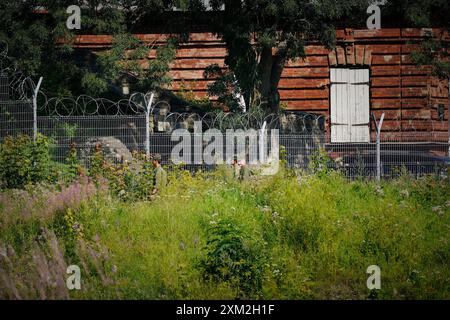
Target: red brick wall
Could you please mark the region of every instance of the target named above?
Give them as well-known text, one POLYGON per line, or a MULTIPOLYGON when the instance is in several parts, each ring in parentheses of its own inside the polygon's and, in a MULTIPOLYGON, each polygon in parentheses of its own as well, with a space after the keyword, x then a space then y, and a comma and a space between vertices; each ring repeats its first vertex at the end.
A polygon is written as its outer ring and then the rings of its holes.
MULTIPOLYGON (((358 30, 346 29, 337 31, 338 43, 336 50, 330 51, 317 43, 310 43, 306 49, 307 56, 305 60, 301 59, 287 63, 281 77, 279 88, 282 102, 286 103, 289 110, 298 110, 329 115, 329 66, 355 66, 359 65, 370 68, 371 90, 371 112, 374 112, 377 118, 384 112, 385 120, 383 127, 385 131, 435 131, 448 132, 448 81, 438 81, 430 76, 430 68, 418 67, 411 62, 410 53, 418 46, 410 43, 423 38, 426 29, 403 29, 358 30), (439 121, 436 107, 440 102, 445 105, 445 121, 439 121)), ((224 44, 211 33, 191 33, 190 42, 182 45, 170 72, 173 78, 171 89, 176 91, 183 87, 194 92, 199 97, 206 97, 208 81, 203 78, 204 69, 211 64, 216 63, 223 67, 226 50, 224 44)), ((76 46, 80 48, 88 48, 94 51, 105 50, 111 43, 111 36, 86 35, 76 38, 76 46)), ((163 44, 167 36, 158 34, 135 35, 144 41, 158 45, 163 44)), ((155 49, 148 54, 150 59, 155 57, 155 49)), ((438 37, 440 30, 433 29, 434 34, 438 37)))

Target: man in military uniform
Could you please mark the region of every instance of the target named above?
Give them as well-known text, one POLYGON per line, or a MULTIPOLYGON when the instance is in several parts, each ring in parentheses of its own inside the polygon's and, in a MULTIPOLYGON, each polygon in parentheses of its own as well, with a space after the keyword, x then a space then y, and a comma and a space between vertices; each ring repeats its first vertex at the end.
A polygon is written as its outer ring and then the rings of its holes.
POLYGON ((167 184, 167 174, 165 170, 162 167, 160 163, 161 161, 161 157, 158 153, 152 157, 152 164, 154 169, 153 174, 154 174, 153 187, 152 195, 156 194, 158 192, 164 188, 167 184))
POLYGON ((240 175, 240 169, 237 158, 235 156, 232 162, 232 175, 233 179, 238 180, 240 175))
POLYGON ((241 160, 239 164, 240 169, 239 170, 239 180, 241 181, 245 181, 249 178, 251 173, 248 167, 245 162, 245 160, 241 160))

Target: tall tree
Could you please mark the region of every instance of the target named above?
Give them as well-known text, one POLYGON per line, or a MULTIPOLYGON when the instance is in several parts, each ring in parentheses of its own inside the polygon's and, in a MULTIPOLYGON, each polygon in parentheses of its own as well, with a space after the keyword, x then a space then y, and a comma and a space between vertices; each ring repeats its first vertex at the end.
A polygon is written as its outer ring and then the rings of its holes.
POLYGON ((169 81, 166 74, 177 45, 176 41, 169 41, 167 45, 159 49, 157 59, 151 65, 146 73, 136 60, 145 58, 149 48, 131 35, 134 26, 147 16, 160 14, 174 5, 172 0, 25 0, 21 1, 0 1, 0 43, 7 46, 9 57, 17 69, 32 77, 44 76, 44 87, 50 95, 66 95, 86 93, 94 95, 104 94, 121 74, 127 74, 136 78, 140 88, 152 89, 169 81), (96 65, 92 66, 81 63, 74 54, 73 41, 76 34, 105 34, 112 35, 114 39, 111 49, 100 56, 96 65), (71 4, 81 7, 81 30, 69 30, 65 24, 70 15, 65 11, 71 4))
POLYGON ((441 34, 430 34, 423 39, 420 43, 420 49, 412 54, 413 61, 421 65, 430 65, 435 75, 441 78, 450 78, 450 39, 449 35, 450 31, 450 2, 447 0, 387 0, 383 7, 383 17, 391 20, 396 19, 401 26, 429 28, 435 27, 443 30, 441 34))
MULTIPOLYGON (((86 14, 83 18, 83 30, 99 33, 117 33, 123 30, 124 20, 120 11, 111 10, 105 5, 102 10, 88 10, 94 2, 66 0, 61 1, 43 0, 26 0, 22 1, 1 1, 0 6, 0 42, 7 46, 9 56, 16 68, 31 76, 44 76, 44 85, 51 95, 67 95, 81 90, 80 83, 84 73, 74 60, 71 42, 75 33, 66 27, 66 21, 69 16, 66 12, 67 7, 74 5, 85 6, 86 14), (55 45, 60 39, 64 39, 64 45, 55 45)), ((95 1, 96 5, 106 1, 95 1)))
POLYGON ((257 98, 275 113, 279 108, 279 99, 278 86, 285 63, 289 60, 306 57, 305 46, 308 41, 316 40, 331 48, 335 45, 335 22, 347 16, 358 15, 363 19, 369 1, 363 0, 350 0, 346 1, 324 0, 211 0, 210 5, 214 11, 222 12, 221 19, 216 19, 213 23, 215 32, 223 39, 227 48, 227 55, 225 61, 233 75, 221 74, 217 68, 210 68, 206 75, 213 74, 228 83, 224 85, 213 84, 210 88, 213 93, 222 93, 230 87, 231 79, 235 77, 247 106, 252 105, 257 98))

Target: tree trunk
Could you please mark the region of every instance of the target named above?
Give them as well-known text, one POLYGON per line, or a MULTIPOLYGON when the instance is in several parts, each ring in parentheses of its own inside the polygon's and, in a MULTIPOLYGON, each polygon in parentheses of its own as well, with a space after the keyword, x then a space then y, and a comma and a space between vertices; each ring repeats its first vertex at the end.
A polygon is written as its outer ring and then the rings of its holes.
POLYGON ((259 72, 260 85, 259 86, 259 91, 261 95, 262 103, 272 112, 277 113, 279 110, 279 104, 280 100, 279 96, 278 87, 279 83, 286 59, 285 54, 280 52, 275 55, 272 54, 272 48, 266 48, 262 50, 261 57, 258 68, 259 72))
POLYGON ((281 76, 286 60, 286 55, 283 53, 278 53, 273 60, 271 72, 270 83, 270 95, 269 97, 270 107, 273 113, 278 113, 280 105, 280 97, 278 87, 281 76))
POLYGON ((264 48, 261 53, 260 61, 258 66, 258 70, 260 82, 259 87, 259 92, 261 95, 261 102, 264 106, 269 107, 270 105, 269 96, 270 98, 271 84, 271 77, 273 62, 272 48, 264 48))

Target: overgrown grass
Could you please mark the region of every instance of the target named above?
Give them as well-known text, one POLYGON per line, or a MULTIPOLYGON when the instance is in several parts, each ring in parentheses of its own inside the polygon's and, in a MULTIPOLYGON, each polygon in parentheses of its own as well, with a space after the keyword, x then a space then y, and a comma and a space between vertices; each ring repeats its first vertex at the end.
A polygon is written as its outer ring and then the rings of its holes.
MULTIPOLYGON (((430 177, 414 180, 406 176, 380 184, 362 181, 348 182, 336 173, 321 175, 296 174, 284 171, 277 175, 239 183, 227 178, 219 171, 212 175, 200 174, 194 176, 179 171, 169 174, 170 184, 162 194, 148 202, 125 202, 103 192, 97 194, 73 209, 59 211, 50 219, 35 218, 1 227, 0 243, 15 250, 18 262, 28 261, 42 227, 55 233, 67 264, 86 264, 82 269, 82 290, 69 291, 70 298, 195 299, 232 299, 239 298, 262 299, 429 299, 450 299, 450 182, 430 177), (370 292, 366 286, 366 268, 377 264, 381 269, 381 290, 370 292), (83 233, 72 232, 75 221, 83 233)), ((34 263, 20 263, 21 272, 3 273, 15 278, 16 289, 34 263)), ((0 297, 12 297, 3 281, 0 297)), ((14 214, 5 211, 5 204, 0 204, 1 215, 14 214)), ((29 292, 28 297, 43 297, 29 292)))

